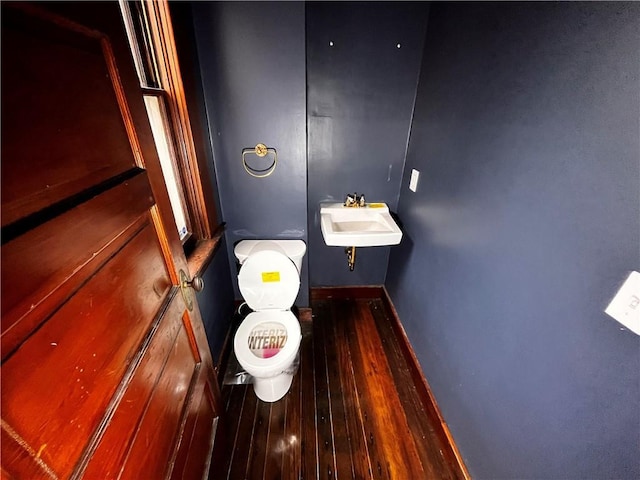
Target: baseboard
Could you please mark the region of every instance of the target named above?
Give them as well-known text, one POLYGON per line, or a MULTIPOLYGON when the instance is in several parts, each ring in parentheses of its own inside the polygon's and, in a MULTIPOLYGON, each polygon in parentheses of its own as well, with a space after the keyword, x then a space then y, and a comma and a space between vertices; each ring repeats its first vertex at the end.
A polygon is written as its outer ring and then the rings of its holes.
POLYGON ((298 308, 298 313, 299 321, 302 322, 311 322, 312 320, 312 309, 310 308, 306 308, 302 307, 304 308, 298 308))
POLYGON ((384 295, 383 287, 378 285, 379 286, 357 286, 335 287, 313 287, 310 292, 310 296, 311 300, 322 300, 332 298, 382 298, 384 295))
POLYGON ((392 319, 392 327, 400 344, 402 350, 418 393, 427 414, 435 427, 441 429, 437 433, 441 440, 443 445, 447 445, 451 448, 445 455, 451 463, 452 467, 456 469, 461 476, 467 480, 471 480, 471 477, 448 427, 437 404, 434 396, 424 374, 400 320, 397 312, 385 287, 381 286, 382 295, 380 295, 392 319))
POLYGON ((233 337, 239 323, 239 317, 238 310, 243 302, 240 300, 234 300, 234 309, 232 315, 222 348, 218 357, 216 365, 214 367, 217 377, 219 387, 222 388, 225 371, 231 351, 233 347, 233 337))
POLYGON ((226 367, 232 347, 231 348, 232 341, 231 343, 232 334, 235 330, 232 321, 230 325, 224 340, 222 348, 217 360, 216 365, 214 365, 214 369, 216 373, 219 388, 222 388, 223 381, 226 367))

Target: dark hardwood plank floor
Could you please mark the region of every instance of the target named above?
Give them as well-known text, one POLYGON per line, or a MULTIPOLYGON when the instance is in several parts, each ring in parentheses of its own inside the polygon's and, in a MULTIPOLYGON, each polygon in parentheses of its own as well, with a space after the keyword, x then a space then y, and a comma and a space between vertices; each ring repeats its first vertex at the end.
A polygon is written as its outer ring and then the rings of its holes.
POLYGON ((222 390, 227 412, 225 429, 230 452, 225 464, 212 465, 211 478, 246 479, 417 479, 455 479, 462 478, 447 456, 447 445, 443 445, 436 426, 430 423, 392 325, 392 315, 381 298, 312 298, 313 322, 301 322, 303 336, 300 353, 300 366, 289 393, 280 401, 269 404, 257 399, 250 385, 225 385, 222 390))

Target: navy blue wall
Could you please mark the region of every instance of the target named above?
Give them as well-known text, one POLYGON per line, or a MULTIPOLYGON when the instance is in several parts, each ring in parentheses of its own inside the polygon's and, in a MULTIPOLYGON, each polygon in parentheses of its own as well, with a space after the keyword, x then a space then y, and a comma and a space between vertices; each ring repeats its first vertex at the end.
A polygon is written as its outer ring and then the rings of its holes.
MULTIPOLYGON (((298 238, 307 241, 307 203, 304 2, 194 2, 192 8, 212 145, 215 153, 215 164, 222 216, 227 225, 226 240, 236 298, 241 299, 236 282, 236 260, 233 254, 234 243, 245 238, 290 239, 298 238), (261 179, 249 176, 242 166, 242 149, 252 147, 261 142, 278 150, 278 166, 271 176, 261 179)), ((297 306, 308 306, 307 255, 305 257, 297 306)))
POLYGON ((629 270, 640 269, 639 75, 640 3, 570 3, 432 4, 410 143, 399 206, 406 239, 392 250, 386 284, 440 407, 474 478, 619 479, 640 478, 640 339, 602 312, 629 270), (422 171, 417 194, 406 188, 411 167, 422 171))
POLYGON ((365 193, 367 201, 387 202, 392 210, 396 209, 425 31, 427 7, 421 3, 312 2, 307 4, 307 90, 309 242, 310 281, 312 286, 383 284, 386 275, 389 247, 358 249, 355 271, 349 272, 344 248, 326 246, 322 237, 319 220, 319 204, 324 201, 344 201, 346 193, 365 193))
POLYGON ((197 298, 203 320, 205 325, 205 329, 214 362, 218 362, 224 342, 232 320, 234 305, 234 296, 228 259, 226 253, 226 244, 224 240, 208 268, 204 272, 202 276, 205 283, 205 289, 197 294, 197 298))

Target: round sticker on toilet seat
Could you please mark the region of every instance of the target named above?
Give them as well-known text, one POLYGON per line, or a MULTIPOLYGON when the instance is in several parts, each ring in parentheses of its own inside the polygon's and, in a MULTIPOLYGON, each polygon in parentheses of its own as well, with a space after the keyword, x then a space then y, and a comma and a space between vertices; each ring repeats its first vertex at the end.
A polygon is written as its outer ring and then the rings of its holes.
POLYGON ((277 322, 264 322, 255 326, 251 331, 248 337, 248 345, 251 352, 258 358, 269 358, 277 355, 287 342, 287 331, 284 325, 277 322))

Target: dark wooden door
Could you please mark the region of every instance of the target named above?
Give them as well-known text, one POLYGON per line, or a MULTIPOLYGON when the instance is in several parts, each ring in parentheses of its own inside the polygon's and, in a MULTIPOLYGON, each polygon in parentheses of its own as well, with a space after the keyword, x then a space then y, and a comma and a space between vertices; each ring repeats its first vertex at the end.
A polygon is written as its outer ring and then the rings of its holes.
POLYGON ((181 271, 189 275, 167 196, 117 3, 2 4, 2 205, 1 429, 2 478, 134 478, 203 478, 207 474, 218 421, 219 393, 202 323, 193 292, 179 288, 181 271))

